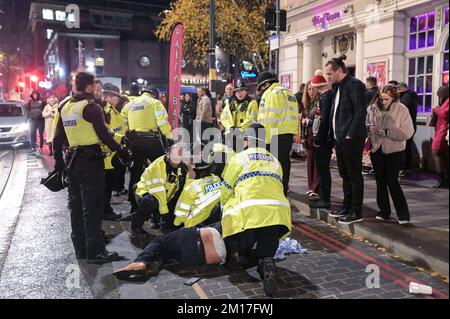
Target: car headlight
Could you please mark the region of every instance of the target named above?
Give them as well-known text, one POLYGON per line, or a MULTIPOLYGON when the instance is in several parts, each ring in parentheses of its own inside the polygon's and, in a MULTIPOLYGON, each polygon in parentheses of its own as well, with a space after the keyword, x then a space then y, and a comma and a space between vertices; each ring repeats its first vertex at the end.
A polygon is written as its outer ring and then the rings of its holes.
POLYGON ((21 133, 25 132, 29 130, 29 124, 27 123, 23 123, 21 124, 20 124, 14 127, 11 131, 11 132, 16 133, 21 133))

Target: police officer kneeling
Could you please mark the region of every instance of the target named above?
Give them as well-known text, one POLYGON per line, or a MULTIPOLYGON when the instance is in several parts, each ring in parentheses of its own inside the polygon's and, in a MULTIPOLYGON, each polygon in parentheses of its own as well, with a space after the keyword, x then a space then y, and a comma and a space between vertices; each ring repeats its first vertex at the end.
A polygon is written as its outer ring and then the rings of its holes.
POLYGON ((263 282, 264 290, 268 296, 272 296, 276 287, 276 269, 273 259, 279 244, 279 239, 288 234, 292 230, 290 204, 283 192, 282 175, 282 169, 278 160, 265 149, 265 128, 260 124, 256 123, 251 125, 244 138, 244 151, 234 156, 228 164, 223 176, 221 203, 223 208, 222 219, 223 237, 229 248, 230 258, 234 256, 247 256, 256 242, 256 257, 258 261, 258 271, 263 282))
POLYGON ((142 175, 135 192, 136 201, 138 208, 133 214, 131 220, 131 228, 132 236, 136 239, 141 239, 148 234, 142 228, 146 220, 152 218, 155 228, 160 224, 162 232, 167 233, 176 229, 173 223, 175 206, 184 187, 187 171, 187 167, 182 161, 182 149, 181 144, 176 144, 169 147, 166 155, 161 156, 148 166, 142 175))
POLYGON ((76 75, 75 83, 77 92, 72 98, 67 99, 65 103, 60 105, 54 140, 54 146, 55 170, 60 171, 67 169, 69 184, 68 190, 72 232, 71 236, 75 250, 77 259, 87 258, 87 262, 100 264, 118 259, 118 254, 114 252, 108 252, 105 248, 104 240, 101 233, 102 215, 104 200, 104 190, 105 186, 103 154, 101 150, 101 143, 105 144, 111 151, 123 152, 122 148, 110 135, 106 126, 103 112, 100 106, 94 102, 94 77, 91 73, 81 72, 76 75), (67 168, 63 159, 63 145, 70 146, 66 150, 67 168))

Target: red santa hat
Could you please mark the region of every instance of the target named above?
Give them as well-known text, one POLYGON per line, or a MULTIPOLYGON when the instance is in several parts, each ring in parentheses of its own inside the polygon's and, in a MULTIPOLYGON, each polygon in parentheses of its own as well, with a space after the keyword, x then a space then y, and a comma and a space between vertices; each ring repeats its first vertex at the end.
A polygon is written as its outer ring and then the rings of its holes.
POLYGON ((323 74, 322 70, 317 70, 315 73, 315 74, 311 81, 311 85, 314 87, 318 87, 323 86, 329 84, 323 75, 323 74))

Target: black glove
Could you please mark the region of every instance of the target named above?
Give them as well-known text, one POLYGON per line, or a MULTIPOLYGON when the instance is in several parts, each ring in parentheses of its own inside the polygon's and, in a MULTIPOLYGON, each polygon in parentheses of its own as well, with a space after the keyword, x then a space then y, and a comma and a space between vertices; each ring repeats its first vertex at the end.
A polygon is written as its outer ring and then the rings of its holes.
POLYGON ((167 139, 167 146, 170 147, 174 145, 175 144, 174 140, 170 139, 167 139))

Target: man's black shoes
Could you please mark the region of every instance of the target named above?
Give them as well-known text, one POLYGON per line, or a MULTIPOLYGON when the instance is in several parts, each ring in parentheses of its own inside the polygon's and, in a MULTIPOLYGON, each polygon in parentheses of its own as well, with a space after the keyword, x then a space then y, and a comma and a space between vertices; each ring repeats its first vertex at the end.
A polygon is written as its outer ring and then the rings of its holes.
POLYGON ((335 212, 334 211, 329 213, 330 218, 331 217, 340 218, 345 216, 349 214, 350 213, 348 209, 342 209, 342 210, 335 212))
POLYGON ((117 252, 110 252, 106 250, 103 251, 103 252, 94 256, 90 257, 88 257, 87 262, 89 264, 101 264, 108 263, 110 262, 119 260, 119 256, 117 252))
POLYGON ((360 213, 352 212, 351 212, 343 217, 339 218, 339 221, 337 221, 341 224, 348 225, 355 223, 362 222, 363 220, 363 219, 360 213))

